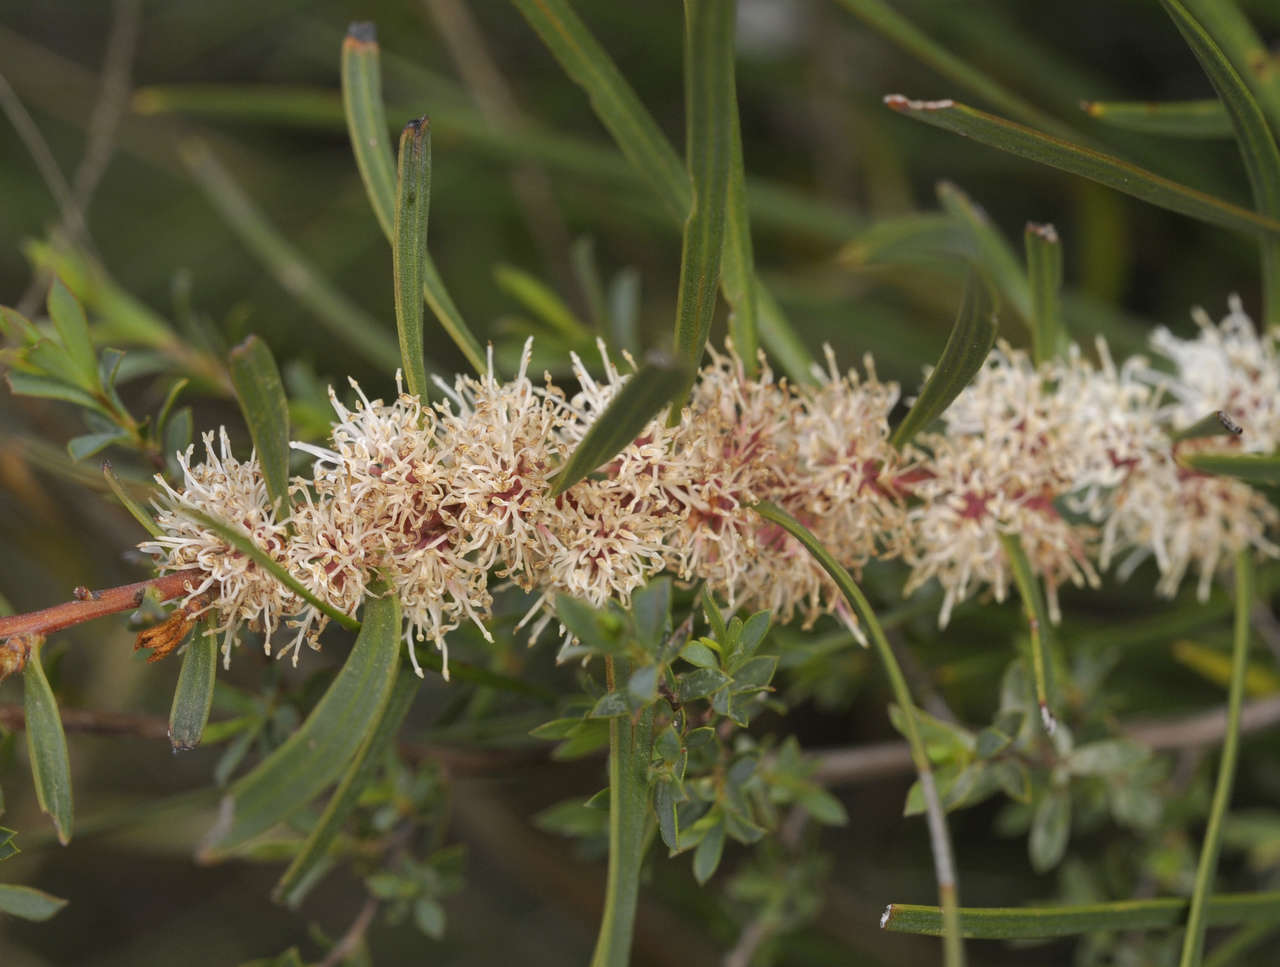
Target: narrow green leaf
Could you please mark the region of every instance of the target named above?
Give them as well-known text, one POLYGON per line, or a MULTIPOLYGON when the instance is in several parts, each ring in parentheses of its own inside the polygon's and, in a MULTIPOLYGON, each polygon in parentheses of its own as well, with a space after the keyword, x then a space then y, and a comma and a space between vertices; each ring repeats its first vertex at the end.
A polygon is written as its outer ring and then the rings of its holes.
MULTIPOLYGON (((372 206, 385 235, 396 252, 396 215, 399 191, 397 165, 386 136, 387 124, 381 94, 380 53, 373 24, 353 22, 343 46, 342 67, 343 102, 350 137, 360 173, 372 206)), ((420 263, 422 295, 444 329, 478 373, 487 372, 485 355, 447 290, 435 264, 426 248, 426 215, 429 196, 423 196, 422 257, 420 263)), ((441 369, 431 361, 423 358, 423 371, 441 369)), ((397 284, 397 300, 405 298, 397 284)), ((429 185, 429 145, 426 177, 429 185)))
POLYGON ((979 371, 986 359, 995 340, 997 324, 986 287, 971 273, 967 278, 958 315, 939 360, 908 412, 891 434, 890 443, 897 448, 902 448, 921 430, 939 417, 979 371))
POLYGON ((319 610, 336 623, 349 630, 359 630, 360 622, 338 610, 314 594, 256 544, 243 528, 220 520, 191 507, 183 507, 182 513, 211 530, 235 549, 249 557, 297 595, 319 610))
POLYGON ((730 94, 730 162, 728 175, 721 277, 725 299, 730 304, 729 330, 736 353, 743 363, 748 377, 755 378, 758 369, 757 352, 759 343, 757 318, 758 310, 757 288, 740 124, 732 57, 728 58, 730 94))
POLYGON ((287 516, 289 504, 289 438, 288 405, 279 371, 270 348, 254 334, 230 351, 228 362, 230 374, 242 414, 249 429, 270 500, 278 515, 287 516))
MULTIPOLYGON (((597 332, 609 333, 610 313, 606 298, 605 287, 596 258, 594 238, 584 235, 574 240, 570 248, 570 261, 575 279, 587 302, 590 321, 597 332)), ((614 339, 606 338, 616 349, 629 348, 621 346, 614 339)), ((552 293, 553 298, 563 306, 563 301, 552 293)), ((571 313, 566 306, 565 311, 571 313)))
POLYGON ((624 716, 609 720, 609 854, 604 910, 590 967, 625 967, 628 963, 643 860, 648 843, 648 826, 653 787, 649 768, 653 738, 653 707, 641 712, 634 722, 624 716))
POLYGON ((1042 588, 1018 535, 1014 534, 1000 534, 999 540, 1020 595, 1029 630, 1033 678, 1041 720, 1047 733, 1053 734, 1057 726, 1057 719, 1053 710, 1056 703, 1050 699, 1054 694, 1050 681, 1051 662, 1046 660, 1046 653, 1052 650, 1052 627, 1042 588))
POLYGON ((1273 49, 1268 48, 1237 2, 1227 0, 1182 0, 1182 5, 1194 15, 1228 58, 1235 71, 1246 83, 1266 116, 1272 131, 1280 132, 1280 64, 1273 49))
POLYGON ((1221 845, 1223 824, 1230 805, 1240 744, 1240 729, 1248 656, 1252 634, 1253 608, 1257 599, 1254 566, 1251 548, 1236 554, 1234 571, 1235 589, 1235 614, 1231 674, 1228 695, 1227 724, 1208 822, 1201 848, 1184 938, 1180 967, 1199 967, 1202 959, 1205 931, 1211 919, 1209 909, 1221 845))
POLYGON ((931 39, 883 0, 838 0, 844 7, 920 61, 930 66, 940 74, 974 93, 993 106, 1025 122, 1067 137, 1072 136, 1071 129, 956 56, 948 47, 931 39))
POLYGON ((99 389, 97 361, 83 307, 59 277, 55 276, 48 295, 47 308, 61 342, 73 364, 79 386, 92 393, 99 389))
POLYGON ((1087 178, 1157 206, 1236 231, 1252 235, 1280 232, 1280 221, 1251 211, 1168 179, 1113 156, 1069 142, 952 100, 918 101, 896 94, 885 96, 885 104, 897 112, 940 128, 954 132, 1020 157, 1087 178))
MULTIPOLYGON (((1252 188, 1255 206, 1259 212, 1280 220, 1280 148, 1254 93, 1203 22, 1180 0, 1161 0, 1162 5, 1197 58, 1228 112, 1252 188)), ((1268 325, 1280 324, 1280 240, 1269 235, 1261 238, 1264 315, 1268 325)))
MULTIPOLYGON (((1075 906, 987 908, 960 908, 958 912, 963 937, 977 939, 1042 939, 1071 936, 1107 931, 1136 931, 1180 928, 1187 918, 1190 901, 1183 898, 1163 898, 1150 900, 1132 900, 1075 906)), ((1237 894, 1221 894, 1209 899, 1206 905, 1206 925, 1215 926, 1274 921, 1280 905, 1280 891, 1237 894)), ((942 932, 942 915, 938 907, 894 903, 887 907, 881 920, 881 928, 894 932, 939 936, 942 932)))
POLYGON ((761 502, 752 507, 762 518, 778 525, 803 546, 832 579, 857 617, 869 633, 899 707, 904 711, 903 724, 917 774, 928 824, 939 896, 944 912, 944 961, 947 967, 960 967, 965 961, 958 916, 958 888, 951 840, 908 685, 880 622, 866 597, 847 571, 809 530, 780 508, 768 502, 761 502))
POLYGON ((761 341, 777 361, 783 372, 798 385, 811 384, 815 381, 814 370, 815 361, 812 354, 800 339, 785 316, 775 297, 764 284, 757 279, 757 320, 761 341))
POLYGON ((295 909, 315 884, 340 830, 354 809, 362 792, 373 779, 393 744, 422 684, 410 670, 402 668, 396 679, 394 688, 374 727, 361 745, 342 780, 299 852, 274 888, 273 898, 295 909))
POLYGON ((217 637, 207 633, 208 627, 202 622, 194 632, 185 650, 172 702, 169 720, 169 738, 174 751, 186 751, 196 748, 200 743, 212 706, 219 650, 217 637))
POLYGON ((66 739, 56 701, 41 663, 41 642, 32 645, 24 673, 24 706, 28 755, 39 806, 52 819, 59 842, 65 845, 70 841, 73 823, 73 805, 71 775, 66 739))
POLYGON ((1240 437, 1244 430, 1224 410, 1216 410, 1190 425, 1179 430, 1168 432, 1170 440, 1176 443, 1188 440, 1224 436, 1240 437))
POLYGON ((31 921, 44 921, 49 919, 67 905, 68 901, 32 887, 8 884, 0 884, 0 913, 7 914, 31 921))
MULTIPOLYGON (((443 328, 478 374, 483 375, 489 371, 485 354, 448 292, 433 260, 427 252, 423 265, 424 297, 443 328)), ((427 368, 438 368, 427 362, 427 368)))
POLYGON ((650 421, 688 382, 688 367, 669 357, 656 352, 648 355, 642 367, 630 377, 589 429, 556 476, 550 492, 553 497, 564 492, 615 456, 636 439, 650 421))
POLYGON ((108 486, 116 498, 143 528, 153 537, 161 537, 162 531, 148 510, 132 497, 125 489, 118 476, 115 472, 110 461, 103 461, 102 470, 108 486))
POLYGON ((393 239, 397 189, 395 165, 387 135, 388 129, 382 97, 379 49, 375 25, 370 22, 353 22, 342 45, 341 64, 341 80, 343 107, 358 169, 375 214, 386 236, 393 239))
POLYGON ((399 355, 395 341, 388 335, 380 322, 334 287, 269 221, 202 142, 188 141, 179 146, 179 154, 187 169, 218 212, 247 248, 259 258, 281 287, 312 313, 315 319, 348 348, 370 362, 390 370, 398 364, 399 355))
POLYGON ((1115 102, 1083 101, 1080 106, 1088 115, 1107 124, 1137 132, 1187 138, 1206 139, 1224 139, 1232 137, 1232 125, 1223 102, 1215 99, 1154 102, 1115 102))
POLYGON ((509 265, 498 265, 494 271, 495 282, 501 290, 516 300, 527 310, 544 323, 571 341, 588 341, 591 337, 590 332, 569 307, 551 288, 535 276, 509 265))
POLYGON ((684 224, 680 277, 676 311, 675 354, 687 367, 685 380, 671 406, 669 424, 676 425, 702 359, 714 312, 719 281, 731 156, 731 118, 734 111, 733 69, 735 4, 730 0, 685 0, 685 48, 684 55, 687 165, 693 192, 693 201, 684 224))
POLYGON ((1032 300, 1026 272, 1013 248, 991 222, 985 211, 957 186, 944 180, 937 185, 937 195, 944 209, 969 230, 974 247, 974 263, 993 291, 1000 294, 1022 320, 1030 324, 1033 312, 1032 300))
POLYGON ((689 214, 693 195, 689 177, 667 139, 611 59, 566 0, 512 0, 520 13, 536 32, 567 74, 588 96, 595 112, 634 169, 650 182, 659 201, 677 222, 683 222, 689 214))
POLYGON ((929 263, 969 256, 973 253, 973 240, 968 225, 950 214, 930 213, 912 213, 880 219, 845 243, 836 255, 841 264, 853 269, 870 268, 886 265, 929 263))
POLYGON ((422 117, 407 123, 402 132, 399 145, 398 190, 394 221, 393 268, 395 283, 395 306, 400 353, 409 392, 421 398, 426 398, 428 382, 424 358, 423 313, 423 266, 426 260, 428 219, 431 178, 431 148, 429 119, 422 117))
POLYGON ((1053 225, 1028 222, 1024 234, 1028 277, 1030 285, 1030 319, 1034 362, 1038 365, 1054 358, 1066 347, 1067 339, 1062 327, 1060 294, 1063 271, 1063 254, 1058 235, 1053 225))
POLYGON ((1177 454, 1179 465, 1198 472, 1233 477, 1255 485, 1280 485, 1280 454, 1251 454, 1196 452, 1177 454))
POLYGON ((375 728, 392 692, 401 655, 401 619, 399 598, 393 594, 368 599, 359 636, 342 669, 300 728, 253 770, 232 785, 224 802, 224 815, 201 850, 208 859, 222 856, 297 812, 346 770, 350 761, 375 728))

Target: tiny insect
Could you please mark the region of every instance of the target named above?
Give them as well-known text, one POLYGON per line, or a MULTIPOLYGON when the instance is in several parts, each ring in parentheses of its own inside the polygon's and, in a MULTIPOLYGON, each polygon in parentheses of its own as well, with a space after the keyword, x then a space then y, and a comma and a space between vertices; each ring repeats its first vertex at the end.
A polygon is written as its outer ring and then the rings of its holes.
POLYGON ((1226 430, 1232 434, 1238 436, 1243 433, 1243 428, 1228 414, 1224 410, 1220 410, 1215 412, 1219 421, 1226 430))

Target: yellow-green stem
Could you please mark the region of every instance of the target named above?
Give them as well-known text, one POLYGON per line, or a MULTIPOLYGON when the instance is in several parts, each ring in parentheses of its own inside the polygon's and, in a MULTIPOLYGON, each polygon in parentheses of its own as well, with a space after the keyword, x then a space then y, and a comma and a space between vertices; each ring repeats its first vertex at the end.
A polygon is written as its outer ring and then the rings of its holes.
POLYGON ((965 961, 959 918, 959 901, 954 859, 946 821, 923 740, 915 716, 915 708, 907 683, 881 625, 868 601, 847 571, 814 536, 809 530, 776 505, 762 501, 753 508, 759 515, 781 527, 802 544, 832 578, 857 616, 863 623, 882 662, 896 701, 902 711, 913 762, 918 773, 923 796, 943 920, 944 962, 947 967, 962 967, 965 961))
POLYGON ((1183 945, 1180 967, 1199 967, 1202 961, 1204 935, 1207 923, 1207 907, 1211 896, 1221 842, 1222 829, 1232 790, 1239 745, 1240 722, 1251 628, 1251 611, 1254 598, 1254 570, 1250 550, 1246 549, 1236 554, 1235 567, 1236 596, 1232 662, 1228 699, 1228 722, 1222 750, 1218 776, 1199 861, 1183 945))

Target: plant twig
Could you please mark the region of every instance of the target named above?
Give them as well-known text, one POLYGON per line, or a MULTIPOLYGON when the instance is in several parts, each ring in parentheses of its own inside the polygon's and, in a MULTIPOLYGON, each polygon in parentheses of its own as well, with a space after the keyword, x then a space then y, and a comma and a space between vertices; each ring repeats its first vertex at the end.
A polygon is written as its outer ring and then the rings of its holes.
MULTIPOLYGON (((168 724, 166 719, 156 716, 96 710, 59 707, 64 731, 106 735, 130 735, 149 739, 168 740, 168 724)), ((10 730, 20 730, 25 728, 26 722, 25 710, 22 704, 0 705, 0 727, 10 730)))
MULTIPOLYGON (((817 764, 812 779, 825 785, 838 786, 860 784, 888 777, 909 774, 913 769, 909 745, 904 742, 882 742, 851 747, 815 751, 810 759, 817 764)), ((1221 742, 1227 730, 1227 713, 1225 709, 1216 709, 1181 718, 1166 720, 1139 720, 1125 724, 1120 731, 1122 735, 1158 751, 1201 748, 1221 742)), ((1242 709, 1240 732, 1246 734, 1261 731, 1280 723, 1280 695, 1247 703, 1242 709)))
POLYGON ((320 963, 318 967, 335 967, 355 952, 371 925, 378 909, 379 902, 370 896, 366 901, 348 929, 320 963))
POLYGON ((75 600, 37 611, 0 618, 0 641, 19 635, 46 635, 97 618, 134 609, 140 606, 148 590, 153 589, 160 600, 172 599, 188 592, 188 585, 197 581, 203 573, 197 569, 188 569, 143 581, 94 592, 82 587, 75 590, 75 600))

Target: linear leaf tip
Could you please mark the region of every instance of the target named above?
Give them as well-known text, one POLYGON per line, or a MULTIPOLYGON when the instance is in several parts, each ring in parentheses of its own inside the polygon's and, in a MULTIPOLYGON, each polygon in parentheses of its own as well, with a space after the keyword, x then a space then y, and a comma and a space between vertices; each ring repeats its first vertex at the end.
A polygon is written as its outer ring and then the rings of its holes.
POLYGON ((376 24, 372 21, 353 21, 349 25, 344 43, 378 45, 376 24))
POLYGON ((891 109, 900 113, 944 110, 953 108, 956 102, 951 99, 925 100, 908 98, 900 94, 889 94, 884 96, 883 103, 891 109))

